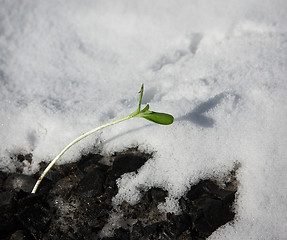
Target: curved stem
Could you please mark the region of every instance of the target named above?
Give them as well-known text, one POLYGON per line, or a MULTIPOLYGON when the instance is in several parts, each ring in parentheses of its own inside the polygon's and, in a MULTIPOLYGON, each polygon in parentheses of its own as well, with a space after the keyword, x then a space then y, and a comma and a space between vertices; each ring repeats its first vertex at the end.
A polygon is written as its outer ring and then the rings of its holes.
POLYGON ((35 184, 31 193, 36 193, 37 190, 41 182, 47 173, 53 166, 62 155, 72 146, 84 138, 90 135, 95 132, 120 122, 127 120, 136 116, 138 114, 134 114, 137 112, 135 112, 123 118, 111 122, 91 130, 80 136, 74 140, 63 149, 50 163, 43 172, 35 184))
POLYGON ((139 100, 139 104, 137 110, 131 114, 127 116, 122 118, 103 125, 94 129, 93 129, 86 133, 80 136, 74 140, 63 149, 53 160, 46 168, 41 175, 34 186, 31 193, 36 193, 37 190, 41 182, 47 173, 53 166, 62 155, 72 146, 84 138, 90 135, 95 132, 105 128, 107 127, 118 123, 129 119, 137 116, 140 112, 142 98, 144 85, 142 83, 141 90, 138 92, 140 93, 139 100))

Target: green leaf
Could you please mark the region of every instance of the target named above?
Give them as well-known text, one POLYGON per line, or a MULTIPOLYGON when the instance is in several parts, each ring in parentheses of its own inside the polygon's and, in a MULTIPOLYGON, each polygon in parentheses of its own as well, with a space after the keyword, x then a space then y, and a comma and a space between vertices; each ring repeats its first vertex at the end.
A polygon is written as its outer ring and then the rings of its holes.
POLYGON ((139 100, 138 111, 140 111, 141 105, 143 95, 144 87, 144 83, 143 85, 142 83, 141 88, 139 92, 140 96, 139 95, 139 100))
POLYGON ((154 112, 148 111, 143 113, 142 113, 137 116, 137 117, 141 117, 153 122, 158 123, 156 124, 168 125, 173 123, 174 119, 174 117, 172 115, 164 113, 154 112))
POLYGON ((149 104, 147 104, 147 106, 145 108, 140 111, 140 113, 143 113, 148 111, 149 109, 149 104))

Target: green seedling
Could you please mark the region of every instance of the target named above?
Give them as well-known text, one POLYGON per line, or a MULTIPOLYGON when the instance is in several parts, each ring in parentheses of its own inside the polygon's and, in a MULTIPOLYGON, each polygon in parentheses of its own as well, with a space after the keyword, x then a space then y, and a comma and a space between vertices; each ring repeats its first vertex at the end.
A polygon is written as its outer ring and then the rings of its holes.
POLYGON ((91 130, 88 132, 80 136, 74 140, 63 149, 53 160, 46 168, 41 175, 37 181, 33 188, 32 193, 36 193, 37 190, 41 182, 47 173, 53 166, 64 153, 72 146, 84 138, 90 135, 95 132, 105 128, 112 125, 116 124, 135 117, 141 117, 158 124, 167 125, 172 124, 174 119, 172 115, 164 113, 154 112, 149 110, 149 104, 144 108, 141 111, 141 105, 144 87, 143 83, 139 92, 140 96, 139 97, 139 102, 138 107, 135 112, 134 112, 127 116, 111 122, 91 130))

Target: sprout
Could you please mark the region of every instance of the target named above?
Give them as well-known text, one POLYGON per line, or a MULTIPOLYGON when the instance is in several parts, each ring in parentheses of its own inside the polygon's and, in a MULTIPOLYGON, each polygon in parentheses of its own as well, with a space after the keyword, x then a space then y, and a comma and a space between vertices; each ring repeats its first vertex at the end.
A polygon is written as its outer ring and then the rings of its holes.
POLYGON ((131 114, 127 116, 111 122, 103 125, 92 130, 80 136, 74 140, 63 149, 46 168, 41 175, 34 186, 32 193, 36 193, 37 190, 41 182, 47 173, 63 154, 72 146, 84 138, 90 135, 95 132, 115 124, 129 119, 135 117, 141 117, 158 124, 167 125, 172 124, 174 120, 173 116, 169 114, 150 111, 149 110, 149 105, 148 105, 144 108, 141 111, 141 105, 143 93, 144 86, 142 83, 141 89, 139 92, 140 96, 139 97, 139 102, 137 110, 131 114))

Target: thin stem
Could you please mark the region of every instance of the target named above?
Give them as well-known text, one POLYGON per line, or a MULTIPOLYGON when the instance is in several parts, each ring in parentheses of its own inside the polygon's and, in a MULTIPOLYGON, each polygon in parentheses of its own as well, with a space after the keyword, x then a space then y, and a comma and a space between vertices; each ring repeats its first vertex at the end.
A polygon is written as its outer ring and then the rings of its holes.
POLYGON ((118 123, 129 119, 137 116, 140 112, 142 98, 144 85, 142 84, 140 92, 139 100, 139 104, 137 110, 131 114, 127 116, 122 118, 103 125, 94 129, 93 129, 86 133, 80 136, 74 140, 63 149, 53 160, 46 168, 41 175, 34 186, 32 192, 30 193, 36 193, 37 190, 41 182, 47 173, 53 166, 62 155, 72 146, 84 138, 90 135, 95 132, 105 128, 107 127, 118 123))
POLYGON ((53 166, 62 155, 72 146, 84 138, 90 135, 95 132, 120 122, 127 120, 136 116, 134 113, 127 116, 117 120, 111 122, 103 125, 94 129, 93 129, 86 133, 80 136, 74 140, 63 149, 53 160, 46 168, 41 175, 34 186, 34 187, 31 193, 36 193, 37 190, 41 182, 47 173, 53 166))

